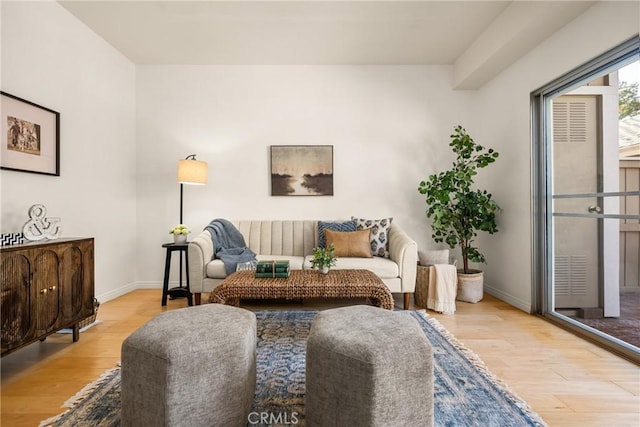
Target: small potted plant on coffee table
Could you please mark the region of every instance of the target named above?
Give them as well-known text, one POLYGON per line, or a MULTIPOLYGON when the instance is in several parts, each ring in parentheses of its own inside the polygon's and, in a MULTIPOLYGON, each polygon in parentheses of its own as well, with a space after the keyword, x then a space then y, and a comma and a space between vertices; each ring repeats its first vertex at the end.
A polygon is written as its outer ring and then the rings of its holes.
POLYGON ((316 247, 313 250, 313 258, 311 262, 313 268, 317 268, 322 274, 328 274, 330 267, 335 266, 337 261, 337 257, 335 255, 335 247, 333 243, 326 248, 316 247))

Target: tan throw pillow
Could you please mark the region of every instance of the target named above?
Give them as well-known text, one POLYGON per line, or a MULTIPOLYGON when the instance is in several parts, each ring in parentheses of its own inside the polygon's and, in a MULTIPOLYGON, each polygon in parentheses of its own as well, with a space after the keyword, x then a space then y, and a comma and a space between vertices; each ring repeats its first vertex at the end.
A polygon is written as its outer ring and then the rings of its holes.
POLYGON ((355 257, 370 258, 372 257, 370 245, 370 230, 368 229, 350 232, 340 232, 327 229, 323 231, 325 234, 327 247, 333 243, 335 247, 335 255, 338 257, 355 257))

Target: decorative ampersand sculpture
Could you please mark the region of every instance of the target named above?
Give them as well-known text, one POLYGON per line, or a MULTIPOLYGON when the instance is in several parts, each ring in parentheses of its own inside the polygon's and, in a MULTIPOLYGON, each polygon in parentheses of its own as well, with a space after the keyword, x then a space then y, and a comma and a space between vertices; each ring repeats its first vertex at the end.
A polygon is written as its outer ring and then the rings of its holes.
POLYGON ((30 207, 29 212, 29 219, 25 224, 23 228, 23 234, 26 239, 34 241, 45 239, 53 239, 58 238, 61 232, 60 218, 47 218, 46 215, 47 210, 45 206, 41 204, 37 204, 30 207))

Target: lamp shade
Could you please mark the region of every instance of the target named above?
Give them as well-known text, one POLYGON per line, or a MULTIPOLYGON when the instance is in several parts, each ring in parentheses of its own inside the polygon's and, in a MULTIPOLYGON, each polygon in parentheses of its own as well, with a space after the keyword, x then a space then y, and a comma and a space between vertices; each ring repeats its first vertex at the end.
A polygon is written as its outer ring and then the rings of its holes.
POLYGON ((207 163, 203 161, 199 161, 194 159, 184 159, 179 161, 177 179, 181 184, 197 184, 202 185, 207 183, 207 163))

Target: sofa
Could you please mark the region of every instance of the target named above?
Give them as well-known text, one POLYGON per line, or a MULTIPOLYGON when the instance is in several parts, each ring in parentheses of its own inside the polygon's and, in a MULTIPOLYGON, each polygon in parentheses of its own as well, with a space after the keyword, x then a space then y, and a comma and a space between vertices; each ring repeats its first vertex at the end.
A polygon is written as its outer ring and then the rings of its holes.
MULTIPOLYGON (((291 269, 311 269, 312 249, 318 245, 318 220, 249 220, 229 221, 241 232, 248 247, 257 254, 257 260, 289 260, 291 269)), ((392 293, 402 293, 404 297, 404 309, 408 309, 411 296, 415 289, 417 266, 417 244, 396 223, 392 222, 387 232, 388 250, 388 258, 384 256, 360 257, 338 257, 337 264, 333 269, 366 269, 372 271, 382 280, 392 293)), ((190 241, 188 247, 188 264, 189 284, 196 305, 201 305, 201 294, 210 292, 223 281, 227 274, 222 260, 214 258, 215 249, 209 231, 205 230, 190 241)))

